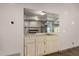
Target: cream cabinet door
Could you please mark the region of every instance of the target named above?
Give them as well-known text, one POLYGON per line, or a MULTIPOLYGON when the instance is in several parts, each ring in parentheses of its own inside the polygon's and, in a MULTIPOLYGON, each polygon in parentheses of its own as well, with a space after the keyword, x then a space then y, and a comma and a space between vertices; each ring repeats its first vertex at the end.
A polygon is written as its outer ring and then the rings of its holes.
POLYGON ((58 47, 59 43, 58 44, 58 39, 55 37, 49 36, 51 37, 46 37, 45 42, 45 54, 53 53, 58 51, 58 47))
POLYGON ((24 47, 26 47, 25 51, 25 55, 28 56, 35 56, 36 54, 35 49, 36 51, 35 46, 35 41, 31 41, 27 42, 26 46, 24 47))
POLYGON ((44 55, 44 39, 42 37, 38 37, 36 40, 36 55, 40 55, 38 56, 43 55, 44 55))

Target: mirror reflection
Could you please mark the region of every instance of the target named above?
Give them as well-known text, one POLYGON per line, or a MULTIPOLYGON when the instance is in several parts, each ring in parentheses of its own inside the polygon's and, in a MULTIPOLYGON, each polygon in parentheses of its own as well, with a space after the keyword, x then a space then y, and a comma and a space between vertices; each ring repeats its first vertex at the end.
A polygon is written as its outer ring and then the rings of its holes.
POLYGON ((59 18, 58 14, 46 12, 44 11, 38 11, 30 9, 24 8, 24 27, 25 33, 48 33, 55 32, 59 32, 59 18))

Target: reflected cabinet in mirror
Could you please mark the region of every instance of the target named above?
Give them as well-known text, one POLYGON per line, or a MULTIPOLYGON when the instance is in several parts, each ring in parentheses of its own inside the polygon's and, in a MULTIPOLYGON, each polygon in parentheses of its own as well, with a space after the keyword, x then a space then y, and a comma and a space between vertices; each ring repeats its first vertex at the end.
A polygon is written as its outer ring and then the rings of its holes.
POLYGON ((24 27, 25 33, 48 33, 55 32, 59 32, 59 15, 54 13, 50 13, 45 11, 38 11, 26 8, 24 8, 24 27))

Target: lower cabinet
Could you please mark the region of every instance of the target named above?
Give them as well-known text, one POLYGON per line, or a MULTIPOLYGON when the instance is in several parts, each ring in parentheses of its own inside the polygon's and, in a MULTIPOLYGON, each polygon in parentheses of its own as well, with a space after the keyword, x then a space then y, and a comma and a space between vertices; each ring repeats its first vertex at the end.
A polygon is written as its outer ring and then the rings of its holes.
POLYGON ((38 37, 36 40, 36 54, 37 56, 44 55, 44 39, 42 37, 38 37))
POLYGON ((47 38, 45 39, 45 54, 50 54, 50 53, 53 53, 58 51, 59 43, 58 43, 58 39, 54 37, 47 38), (51 38, 51 39, 50 39, 51 38))
POLYGON ((25 48, 26 46, 25 51, 26 49, 25 54, 27 56, 35 56, 36 54, 35 50, 36 52, 35 41, 31 41, 30 39, 30 42, 27 42, 25 48))
POLYGON ((26 42, 26 45, 25 45, 25 54, 26 56, 41 56, 41 55, 46 55, 47 54, 53 53, 58 51, 58 48, 59 48, 59 41, 58 41, 58 38, 56 36, 42 36, 40 37, 40 36, 38 36, 35 38, 35 40, 32 38, 31 40, 29 40, 26 42), (33 39, 33 40, 32 39, 33 39))

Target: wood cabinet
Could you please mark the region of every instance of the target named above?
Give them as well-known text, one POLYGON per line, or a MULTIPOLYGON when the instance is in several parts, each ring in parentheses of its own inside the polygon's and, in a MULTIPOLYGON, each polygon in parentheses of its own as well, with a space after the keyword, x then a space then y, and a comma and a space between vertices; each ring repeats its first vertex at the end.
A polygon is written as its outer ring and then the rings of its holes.
POLYGON ((34 56, 35 54, 35 43, 33 42, 29 43, 28 43, 26 47, 26 55, 29 56, 34 56))
POLYGON ((43 38, 39 36, 36 40, 36 55, 44 55, 44 39, 43 38))
POLYGON ((35 56, 36 55, 36 51, 35 53, 36 50, 36 46, 35 48, 36 43, 35 42, 35 38, 29 37, 29 35, 25 41, 25 55, 28 56, 35 56), (32 38, 32 39, 31 40, 31 38, 32 38))
POLYGON ((58 51, 58 46, 59 48, 58 44, 59 46, 58 39, 56 37, 52 36, 48 37, 48 35, 45 40, 45 54, 48 54, 53 53, 58 51))
POLYGON ((57 52, 59 47, 59 41, 57 37, 58 36, 51 36, 45 35, 43 36, 34 36, 30 38, 27 38, 29 39, 25 42, 26 46, 25 44, 26 49, 24 50, 26 50, 25 55, 29 56, 33 56, 37 55, 38 56, 52 53, 57 52))

